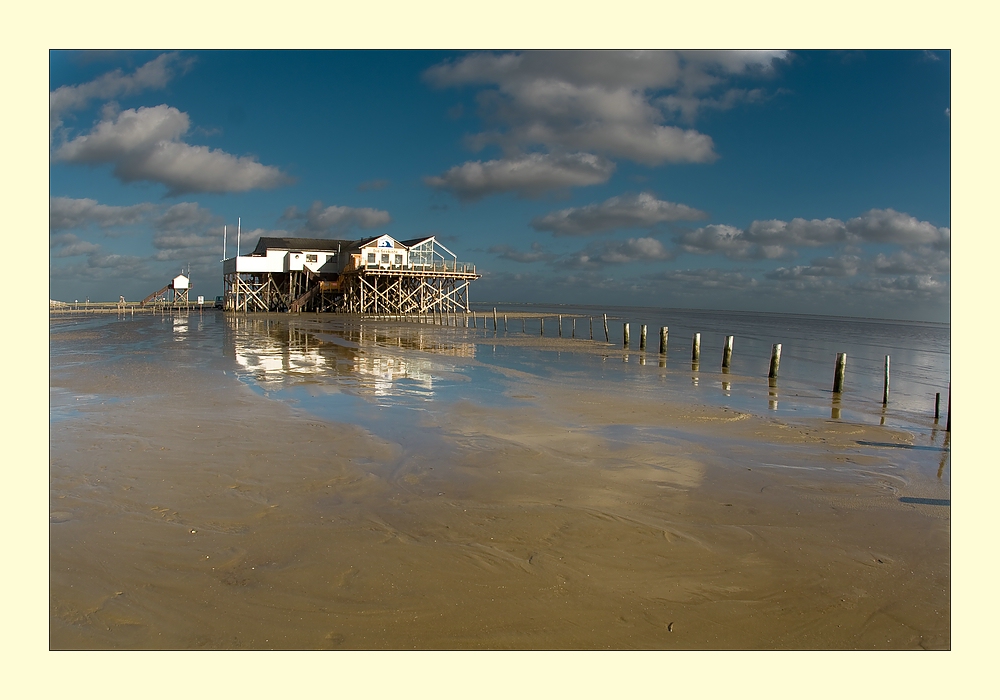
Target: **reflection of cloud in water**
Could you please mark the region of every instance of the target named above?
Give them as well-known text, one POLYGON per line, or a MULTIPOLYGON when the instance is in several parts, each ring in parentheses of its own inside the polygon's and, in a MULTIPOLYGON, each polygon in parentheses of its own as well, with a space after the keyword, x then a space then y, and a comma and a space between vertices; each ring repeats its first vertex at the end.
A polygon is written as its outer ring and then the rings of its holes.
POLYGON ((325 324, 306 331, 293 321, 231 317, 228 319, 227 348, 243 372, 264 389, 275 390, 295 385, 310 385, 321 392, 326 388, 335 391, 343 390, 380 397, 414 395, 427 399, 434 395, 434 382, 452 371, 435 357, 420 357, 421 353, 460 357, 475 357, 475 343, 445 341, 436 333, 407 328, 337 327, 325 324))

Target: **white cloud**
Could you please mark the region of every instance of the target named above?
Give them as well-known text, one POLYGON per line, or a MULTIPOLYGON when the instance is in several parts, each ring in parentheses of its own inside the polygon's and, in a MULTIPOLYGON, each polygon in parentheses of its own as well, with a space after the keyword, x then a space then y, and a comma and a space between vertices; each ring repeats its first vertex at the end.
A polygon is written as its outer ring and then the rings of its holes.
POLYGON ((706 213, 684 205, 660 200, 648 192, 635 195, 623 195, 610 198, 602 203, 560 210, 532 220, 531 224, 536 230, 553 232, 557 236, 584 236, 622 228, 649 228, 664 222, 701 219, 707 217, 706 213))
POLYGON ((159 231, 200 230, 211 228, 218 228, 220 237, 223 223, 222 218, 195 202, 182 202, 170 207, 154 220, 154 228, 159 231))
POLYGON ((926 221, 922 222, 907 214, 890 209, 872 209, 861 216, 849 220, 845 226, 851 234, 864 241, 878 243, 893 243, 907 246, 932 245, 943 250, 950 246, 950 229, 945 227, 937 227, 926 221))
POLYGON ((90 133, 76 137, 55 150, 55 158, 66 162, 82 164, 112 164, 115 176, 123 182, 148 181, 167 185, 169 195, 197 192, 240 192, 255 189, 268 189, 289 183, 291 179, 277 168, 260 164, 255 158, 248 156, 239 157, 203 146, 193 146, 180 139, 191 128, 188 114, 166 105, 124 111, 114 117, 102 119, 90 133))
POLYGON ((724 225, 710 225, 682 235, 677 239, 680 246, 688 252, 705 254, 721 253, 732 259, 776 259, 794 257, 796 248, 867 243, 894 244, 913 248, 927 246, 940 251, 947 251, 950 245, 950 230, 890 209, 880 210, 874 209, 846 222, 833 218, 808 220, 800 218, 787 222, 776 220, 756 220, 745 229, 724 225))
POLYGON ((354 208, 343 206, 329 206, 324 208, 321 201, 316 201, 304 212, 293 206, 288 208, 282 216, 282 220, 303 220, 305 224, 295 233, 307 233, 311 235, 345 234, 351 228, 371 229, 389 224, 392 220, 388 212, 371 208, 354 208))
POLYGON ((950 256, 932 248, 925 247, 914 250, 898 250, 889 255, 878 253, 872 262, 871 268, 873 273, 885 275, 950 275, 950 256))
POLYGON ((61 86, 50 93, 50 129, 54 131, 61 123, 61 117, 66 113, 81 109, 94 99, 110 99, 120 96, 134 94, 143 90, 163 88, 177 73, 186 71, 193 64, 193 59, 182 59, 177 52, 162 54, 140 67, 130 74, 125 74, 120 68, 100 76, 92 81, 72 86, 61 86))
POLYGON ((684 234, 678 237, 678 242, 681 248, 688 252, 704 254, 719 253, 734 259, 750 258, 753 247, 743 236, 743 231, 733 226, 712 224, 684 234))
POLYGON ((105 228, 135 224, 141 221, 145 215, 154 209, 154 205, 147 203, 129 206, 113 206, 100 204, 96 201, 88 198, 76 199, 65 197, 50 197, 50 230, 60 230, 84 227, 92 224, 105 228))
POLYGON ((710 136, 664 124, 666 114, 682 108, 662 103, 663 90, 669 90, 686 104, 682 111, 696 111, 699 100, 706 99, 720 109, 750 98, 749 92, 710 96, 731 77, 754 72, 765 74, 775 61, 785 59, 787 52, 667 51, 537 51, 505 54, 475 53, 430 67, 423 77, 437 88, 471 85, 492 86, 477 96, 483 120, 496 126, 473 137, 469 143, 478 148, 490 143, 501 145, 509 155, 538 145, 554 151, 583 150, 651 165, 685 162, 711 162, 717 158, 710 136))
POLYGON ((50 245, 52 257, 59 258, 71 257, 96 253, 101 249, 99 245, 81 239, 73 233, 65 233, 54 235, 50 237, 50 245))
POLYGON ((763 246, 801 246, 816 247, 846 241, 848 237, 844 223, 836 219, 810 220, 796 218, 789 222, 774 220, 754 221, 743 234, 746 240, 763 246))
POLYGON ((673 253, 669 250, 657 239, 650 237, 632 238, 622 241, 608 241, 592 245, 582 251, 573 254, 559 263, 559 267, 582 268, 594 268, 612 264, 621 264, 637 262, 668 260, 674 258, 673 253))
POLYGON ((922 295, 942 296, 949 293, 950 285, 946 280, 936 278, 931 275, 926 274, 922 275, 908 275, 880 278, 872 278, 861 281, 854 285, 854 289, 876 293, 887 293, 891 295, 897 295, 902 294, 907 296, 922 295))
POLYGON ((468 162, 450 169, 442 175, 423 178, 426 184, 435 188, 449 191, 461 200, 476 200, 488 195, 512 191, 523 197, 536 197, 548 191, 577 186, 600 184, 608 180, 615 168, 613 163, 603 158, 587 153, 576 153, 563 155, 541 154, 534 153, 510 159, 468 162))

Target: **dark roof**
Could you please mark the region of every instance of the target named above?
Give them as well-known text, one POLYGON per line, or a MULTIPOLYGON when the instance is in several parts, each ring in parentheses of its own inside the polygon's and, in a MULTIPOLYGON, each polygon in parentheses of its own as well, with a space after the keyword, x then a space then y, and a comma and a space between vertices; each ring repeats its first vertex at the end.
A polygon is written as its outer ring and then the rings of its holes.
POLYGON ((354 241, 339 239, 288 238, 261 237, 258 242, 256 247, 250 255, 265 256, 267 249, 299 251, 305 250, 328 251, 346 250, 355 244, 354 241))
POLYGON ((399 241, 408 248, 434 237, 433 235, 430 235, 419 238, 411 239, 404 241, 399 241))

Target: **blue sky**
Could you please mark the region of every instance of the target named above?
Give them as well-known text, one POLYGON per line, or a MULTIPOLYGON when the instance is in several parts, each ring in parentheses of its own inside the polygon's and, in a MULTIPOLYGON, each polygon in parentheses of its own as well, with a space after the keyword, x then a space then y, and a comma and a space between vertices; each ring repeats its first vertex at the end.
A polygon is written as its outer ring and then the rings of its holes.
POLYGON ((484 276, 472 288, 472 301, 609 304, 775 311, 948 321, 950 292, 950 56, 948 51, 591 52, 439 51, 241 51, 113 52, 54 51, 50 55, 50 292, 56 300, 142 298, 189 265, 196 294, 220 294, 223 225, 232 233, 240 216, 244 253, 260 235, 352 238, 387 233, 401 240, 433 233, 464 261, 475 262, 484 276))

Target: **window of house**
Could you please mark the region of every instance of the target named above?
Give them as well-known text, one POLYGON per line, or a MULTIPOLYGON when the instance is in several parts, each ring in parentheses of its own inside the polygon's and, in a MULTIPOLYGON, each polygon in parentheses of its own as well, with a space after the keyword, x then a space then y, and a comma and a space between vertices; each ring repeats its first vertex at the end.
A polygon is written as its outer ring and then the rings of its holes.
POLYGON ((374 264, 376 261, 376 254, 374 253, 368 253, 367 258, 367 262, 370 264, 374 264))
POLYGON ((395 257, 395 264, 398 265, 402 265, 403 261, 403 256, 400 254, 396 254, 395 257))
POLYGON ((385 264, 388 264, 390 259, 390 255, 387 253, 383 253, 381 256, 381 262, 385 264))
POLYGON ((318 260, 318 255, 316 254, 306 254, 306 262, 317 262, 318 260))

